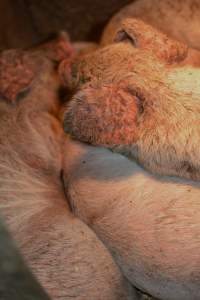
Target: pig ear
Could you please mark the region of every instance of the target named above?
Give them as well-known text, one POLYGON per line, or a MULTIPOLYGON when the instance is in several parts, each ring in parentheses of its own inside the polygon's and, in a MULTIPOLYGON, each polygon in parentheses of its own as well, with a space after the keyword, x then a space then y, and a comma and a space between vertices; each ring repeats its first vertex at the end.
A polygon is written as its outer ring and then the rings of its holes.
POLYGON ((53 35, 46 40, 39 44, 34 47, 37 51, 39 49, 43 50, 47 57, 53 61, 57 62, 58 63, 63 60, 66 59, 71 59, 74 54, 75 54, 75 50, 74 50, 67 32, 63 31, 62 31, 54 35, 53 35))
POLYGON ((188 46, 180 42, 173 40, 163 33, 151 26, 138 19, 125 19, 120 25, 115 34, 114 42, 130 42, 134 47, 144 49, 151 52, 155 55, 160 59, 169 64, 180 62, 184 60, 187 56, 188 52, 188 46))
POLYGON ((122 26, 121 28, 116 31, 114 38, 114 42, 118 43, 119 42, 128 42, 130 43, 136 48, 140 47, 139 43, 138 45, 139 40, 137 36, 138 35, 134 33, 136 32, 130 32, 126 26, 122 26))
POLYGON ((11 50, 3 51, 0 55, 0 95, 4 98, 11 102, 15 102, 20 94, 27 91, 30 87, 37 73, 39 66, 35 62, 25 51, 17 49, 18 50, 11 50))
POLYGON ((125 81, 117 84, 110 83, 106 84, 91 84, 87 85, 78 92, 67 105, 64 115, 64 130, 81 141, 97 145, 107 146, 131 144, 137 139, 137 119, 143 112, 143 99, 135 92, 129 90, 125 81))
POLYGON ((59 77, 61 82, 63 86, 70 90, 73 90, 78 87, 77 86, 79 81, 79 78, 76 64, 73 60, 65 59, 59 64, 58 71, 59 77))

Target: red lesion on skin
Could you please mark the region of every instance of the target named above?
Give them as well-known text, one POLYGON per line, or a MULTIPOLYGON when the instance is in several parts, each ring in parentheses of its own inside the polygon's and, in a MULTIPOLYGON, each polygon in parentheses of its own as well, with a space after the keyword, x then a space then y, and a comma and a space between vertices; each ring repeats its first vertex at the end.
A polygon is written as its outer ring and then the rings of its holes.
POLYGON ((66 32, 61 32, 58 37, 47 42, 36 48, 40 48, 47 52, 46 53, 48 57, 56 62, 60 62, 65 59, 70 59, 75 55, 75 51, 72 46, 69 40, 68 36, 66 32))
POLYGON ((17 49, 18 50, 12 50, 4 51, 0 56, 0 92, 2 96, 11 102, 17 101, 16 100, 18 93, 23 91, 30 86, 34 78, 38 68, 29 55, 25 51, 17 49))
POLYGON ((44 56, 45 57, 57 63, 64 60, 70 62, 74 54, 74 51, 68 39, 67 35, 63 33, 58 38, 51 40, 36 47, 28 50, 14 49, 5 51, 0 54, 0 92, 1 96, 8 100, 9 102, 14 103, 17 99, 19 93, 23 92, 29 89, 34 80, 37 76, 41 67, 44 56))
POLYGON ((121 22, 120 26, 114 37, 114 41, 118 42, 123 41, 128 41, 132 42, 133 46, 137 48, 145 49, 153 53, 160 59, 170 64, 177 63, 183 61, 187 57, 188 53, 188 46, 178 41, 168 38, 168 36, 151 26, 138 19, 131 18, 131 19, 127 18, 121 22))
POLYGON ((65 115, 65 130, 76 136, 79 140, 97 145, 105 146, 114 145, 112 144, 119 145, 123 144, 125 145, 132 144, 137 138, 137 125, 138 109, 136 96, 131 95, 126 88, 127 84, 110 84, 100 86, 102 87, 92 86, 87 87, 75 96, 78 98, 71 102, 72 104, 67 111, 65 115))
POLYGON ((70 87, 71 84, 70 84, 72 80, 72 65, 70 60, 69 59, 65 59, 59 64, 58 71, 59 77, 63 85, 63 86, 70 87))

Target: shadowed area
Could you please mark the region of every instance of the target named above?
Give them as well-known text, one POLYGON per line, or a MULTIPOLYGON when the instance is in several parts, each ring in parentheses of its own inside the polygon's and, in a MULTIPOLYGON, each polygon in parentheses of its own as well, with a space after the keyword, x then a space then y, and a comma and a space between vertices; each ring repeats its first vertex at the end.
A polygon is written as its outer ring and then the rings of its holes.
POLYGON ((0 36, 0 48, 4 48, 27 47, 39 42, 50 35, 50 33, 62 30, 68 31, 73 40, 86 40, 90 39, 95 40, 99 39, 102 29, 112 15, 125 5, 134 1, 128 0, 111 0, 107 1, 91 0, 75 0, 77 1, 69 0, 53 0, 50 2, 46 0, 38 0, 34 1, 30 0, 2 0, 0 3, 1 18, 0 19, 0 28, 4 28, 0 36))
POLYGON ((6 228, 1 219, 0 220, 0 294, 0 298, 5 300, 9 300, 13 299, 18 300, 50 300, 50 298, 43 289, 32 274, 26 265, 19 252, 15 245, 15 244, 6 228))

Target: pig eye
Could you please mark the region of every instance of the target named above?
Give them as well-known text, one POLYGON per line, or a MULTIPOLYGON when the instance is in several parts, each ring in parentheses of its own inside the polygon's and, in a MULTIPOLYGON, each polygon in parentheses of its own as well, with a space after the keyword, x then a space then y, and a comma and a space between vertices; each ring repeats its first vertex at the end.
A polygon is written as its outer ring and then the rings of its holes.
POLYGON ((136 38, 133 38, 135 37, 129 35, 125 30, 121 30, 119 31, 118 31, 114 40, 114 42, 129 42, 135 47, 137 47, 137 42, 136 38))
POLYGON ((136 95, 135 98, 136 98, 136 102, 138 109, 139 114, 142 114, 144 111, 144 101, 141 97, 136 95))
POLYGON ((129 87, 127 88, 129 93, 133 96, 134 96, 138 110, 139 114, 142 114, 144 111, 145 102, 145 98, 140 91, 137 91, 132 88, 133 87, 129 87))

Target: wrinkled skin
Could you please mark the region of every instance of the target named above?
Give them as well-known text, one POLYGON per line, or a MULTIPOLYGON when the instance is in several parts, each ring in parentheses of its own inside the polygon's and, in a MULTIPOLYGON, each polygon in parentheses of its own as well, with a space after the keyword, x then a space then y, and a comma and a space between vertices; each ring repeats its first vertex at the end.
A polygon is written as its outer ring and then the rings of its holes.
POLYGON ((136 293, 122 275, 110 254, 94 233, 81 221, 72 214, 66 200, 61 179, 62 175, 63 162, 62 149, 64 142, 67 138, 64 134, 61 124, 58 118, 60 107, 59 93, 60 83, 57 73, 58 62, 64 58, 70 61, 72 53, 67 41, 62 38, 55 42, 51 42, 39 47, 28 51, 20 50, 10 50, 2 53, 0 57, 1 64, 0 71, 0 129, 0 209, 27 262, 41 283, 53 299, 65 300, 73 298, 78 300, 89 299, 102 300, 131 299, 138 299, 136 293))
MULTIPOLYGON (((66 131, 81 141, 107 147, 136 160, 148 170, 157 174, 174 175, 192 179, 200 179, 199 157, 200 131, 199 121, 200 117, 200 69, 181 65, 180 60, 184 58, 182 44, 176 43, 173 48, 173 41, 166 42, 158 36, 155 40, 161 44, 159 54, 154 54, 153 48, 155 43, 151 43, 143 48, 135 48, 133 43, 124 39, 87 55, 83 58, 74 62, 71 69, 69 65, 64 62, 60 65, 60 73, 66 83, 70 83, 71 87, 78 90, 66 108, 64 125, 66 131), (169 64, 169 56, 172 62, 174 54, 174 63, 169 64)), ((129 19, 129 23, 138 24, 137 20, 129 19)))

